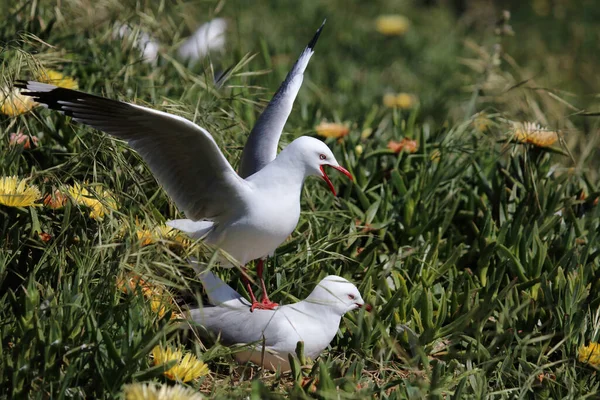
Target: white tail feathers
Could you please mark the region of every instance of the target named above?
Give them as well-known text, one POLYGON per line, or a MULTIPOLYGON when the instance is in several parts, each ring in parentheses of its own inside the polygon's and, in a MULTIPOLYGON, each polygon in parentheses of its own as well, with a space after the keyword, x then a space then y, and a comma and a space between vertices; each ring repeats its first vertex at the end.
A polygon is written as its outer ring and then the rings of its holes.
POLYGON ((203 238, 210 233, 214 226, 214 221, 194 221, 187 219, 179 219, 167 221, 167 225, 175 229, 185 232, 190 238, 195 239, 199 239, 203 238))

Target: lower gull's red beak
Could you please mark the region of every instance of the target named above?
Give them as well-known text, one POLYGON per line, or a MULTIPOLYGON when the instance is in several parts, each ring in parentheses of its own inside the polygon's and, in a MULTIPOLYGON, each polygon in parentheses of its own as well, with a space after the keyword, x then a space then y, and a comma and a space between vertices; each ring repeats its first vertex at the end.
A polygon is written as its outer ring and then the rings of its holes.
MULTIPOLYGON (((325 166, 323 165, 320 166, 320 170, 322 173, 322 178, 325 180, 328 185, 334 196, 338 196, 337 195, 336 191, 331 181, 328 176, 325 172, 323 167, 325 166)), ((327 165, 339 171, 345 175, 351 180, 353 180, 353 178, 349 171, 344 168, 340 166, 327 165)))
POLYGON ((364 305, 358 304, 360 303, 355 303, 359 308, 363 308, 364 307, 367 312, 371 312, 372 310, 372 306, 370 304, 366 303, 364 305))

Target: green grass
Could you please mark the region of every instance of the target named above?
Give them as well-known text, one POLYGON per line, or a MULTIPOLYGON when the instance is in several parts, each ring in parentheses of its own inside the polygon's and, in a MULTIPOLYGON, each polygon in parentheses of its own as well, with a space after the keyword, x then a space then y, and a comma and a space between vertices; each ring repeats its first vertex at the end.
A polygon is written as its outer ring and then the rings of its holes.
MULTIPOLYGON (((406 2, 317 1, 309 2, 179 1, 175 2, 107 1, 90 11, 91 0, 62 1, 60 8, 41 2, 0 0, 0 7, 11 15, 0 21, 0 70, 2 85, 33 76, 40 67, 54 68, 77 79, 81 90, 147 105, 185 116, 209 130, 235 166, 243 143, 261 110, 325 16, 328 20, 281 141, 284 146, 299 135, 314 135, 314 127, 324 119, 349 123, 352 131, 342 140, 326 139, 339 161, 356 177, 354 184, 334 177, 340 196, 334 199, 321 181, 309 179, 303 192, 301 220, 295 232, 268 264, 268 283, 275 301, 289 303, 306 296, 325 274, 339 274, 355 282, 375 312, 347 314, 330 348, 310 367, 282 376, 235 364, 229 348, 198 338, 156 313, 140 291, 125 295, 117 286, 117 278, 132 271, 195 303, 202 289, 185 262, 189 254, 208 260, 212 254, 200 246, 183 249, 165 241, 142 247, 130 227, 136 220, 152 226, 181 215, 138 156, 120 142, 43 108, 14 118, 0 115, 0 175, 28 177, 46 194, 73 182, 97 183, 96 192, 111 191, 119 206, 100 222, 89 217, 89 210, 70 203, 63 209, 0 207, 0 398, 109 398, 122 396, 123 385, 133 382, 168 382, 152 364, 149 352, 156 343, 186 347, 209 365, 212 375, 187 384, 209 397, 296 398, 595 398, 600 392, 596 368, 578 361, 578 347, 600 340, 600 208, 593 204, 599 194, 598 119, 576 115, 596 112, 600 83, 589 72, 600 65, 590 33, 595 6, 587 4, 542 16, 520 7, 514 19, 515 36, 497 36, 492 32, 500 10, 473 7, 459 15, 452 9, 406 2), (175 60, 175 45, 200 23, 216 15, 230 19, 227 49, 192 67, 175 60), (131 43, 111 40, 112 23, 117 19, 141 26, 166 43, 157 67, 142 63, 131 43), (508 121, 537 121, 562 133, 551 151, 510 141, 508 121), (385 37, 374 30, 374 18, 383 13, 402 13, 413 21, 404 37, 385 37), (388 92, 409 92, 419 97, 419 106, 407 111, 384 108, 381 97, 388 92), (394 154, 385 145, 406 136, 419 142, 418 152, 394 154), (40 145, 31 149, 8 145, 11 132, 40 136, 40 145), (214 74, 231 66, 235 68, 221 89, 213 85, 214 74), (545 40, 534 27, 555 26, 563 32, 545 40), (52 236, 48 242, 41 241, 40 231, 52 236)), ((218 271, 237 289, 245 293, 236 271, 218 271)))

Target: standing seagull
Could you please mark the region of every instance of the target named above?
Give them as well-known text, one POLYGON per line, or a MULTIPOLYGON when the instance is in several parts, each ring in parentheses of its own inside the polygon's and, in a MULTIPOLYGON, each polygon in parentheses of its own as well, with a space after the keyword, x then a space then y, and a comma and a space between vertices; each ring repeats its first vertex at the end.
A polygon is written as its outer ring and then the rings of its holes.
POLYGON ((346 313, 363 307, 370 312, 371 306, 365 303, 355 285, 342 277, 331 275, 322 279, 306 299, 293 304, 282 306, 275 310, 259 310, 251 314, 247 312, 251 305, 242 296, 211 272, 207 270, 200 273, 199 277, 203 284, 212 305, 189 310, 189 318, 217 336, 226 344, 251 344, 249 349, 235 354, 237 361, 241 363, 251 361, 273 371, 279 368, 284 372, 290 370, 288 355, 296 356, 295 351, 298 340, 304 342, 304 356, 314 359, 328 346, 338 331, 342 316, 346 313), (262 346, 263 340, 265 345, 264 354, 262 346))
MULTIPOLYGON (((313 54, 315 46, 319 38, 326 21, 325 19, 297 60, 281 85, 265 109, 259 117, 247 140, 242 153, 239 171, 239 175, 243 178, 247 178, 254 174, 273 161, 277 156, 278 144, 286 122, 292 110, 294 102, 303 83, 304 73, 313 54)), ((170 220, 167 225, 187 233, 191 238, 198 239, 204 235, 206 226, 204 221, 195 222, 189 219, 170 220)), ((269 300, 265 290, 263 274, 265 257, 258 259, 257 274, 263 289, 263 304, 274 304, 269 300)), ((336 195, 335 188, 323 170, 323 177, 334 195, 336 195)), ((345 170, 339 170, 348 176, 353 179, 345 170)))
MULTIPOLYGON (((329 166, 352 178, 351 174, 338 163, 330 149, 322 141, 304 136, 297 138, 262 168, 255 162, 257 172, 242 179, 227 161, 210 134, 204 129, 184 118, 132 104, 32 81, 19 81, 15 86, 28 91, 22 92, 48 108, 60 111, 78 121, 124 140, 140 154, 166 192, 190 220, 174 220, 171 225, 226 251, 242 266, 255 259, 260 259, 257 269, 263 292, 263 301, 259 303, 253 293, 249 282, 244 279, 252 299, 251 311, 257 308, 272 309, 278 306, 269 300, 262 275, 262 259, 273 254, 275 250, 294 230, 299 220, 301 191, 305 178, 312 175, 323 178, 335 194, 333 186, 323 167, 329 166)), ((291 81, 291 93, 297 79, 287 77, 286 82, 291 81)), ((288 95, 282 95, 282 102, 288 103, 288 95)), ((296 94, 290 93, 292 103, 296 94)), ((285 88, 277 93, 288 92, 285 88)))

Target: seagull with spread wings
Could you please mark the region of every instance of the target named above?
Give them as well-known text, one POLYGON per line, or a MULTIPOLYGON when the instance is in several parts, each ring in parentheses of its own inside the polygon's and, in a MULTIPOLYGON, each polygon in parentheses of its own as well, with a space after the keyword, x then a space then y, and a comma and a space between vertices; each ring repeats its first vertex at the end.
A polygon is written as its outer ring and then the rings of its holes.
POLYGON ((144 107, 33 81, 20 81, 14 86, 24 89, 23 93, 49 109, 57 110, 79 122, 103 131, 125 141, 141 155, 158 181, 188 219, 169 221, 170 225, 229 253, 242 267, 251 261, 258 259, 257 274, 262 286, 263 300, 258 302, 247 279, 244 279, 253 303, 251 309, 272 309, 279 306, 268 298, 263 276, 263 260, 274 253, 275 249, 293 232, 299 220, 301 191, 305 179, 310 176, 317 176, 325 180, 335 195, 335 189, 323 167, 331 167, 352 178, 351 174, 338 163, 330 149, 322 141, 306 136, 298 137, 277 155, 277 146, 283 129, 303 80, 303 75, 323 26, 322 24, 258 120, 249 137, 242 155, 240 174, 235 171, 226 159, 211 135, 204 129, 184 118, 144 107))

